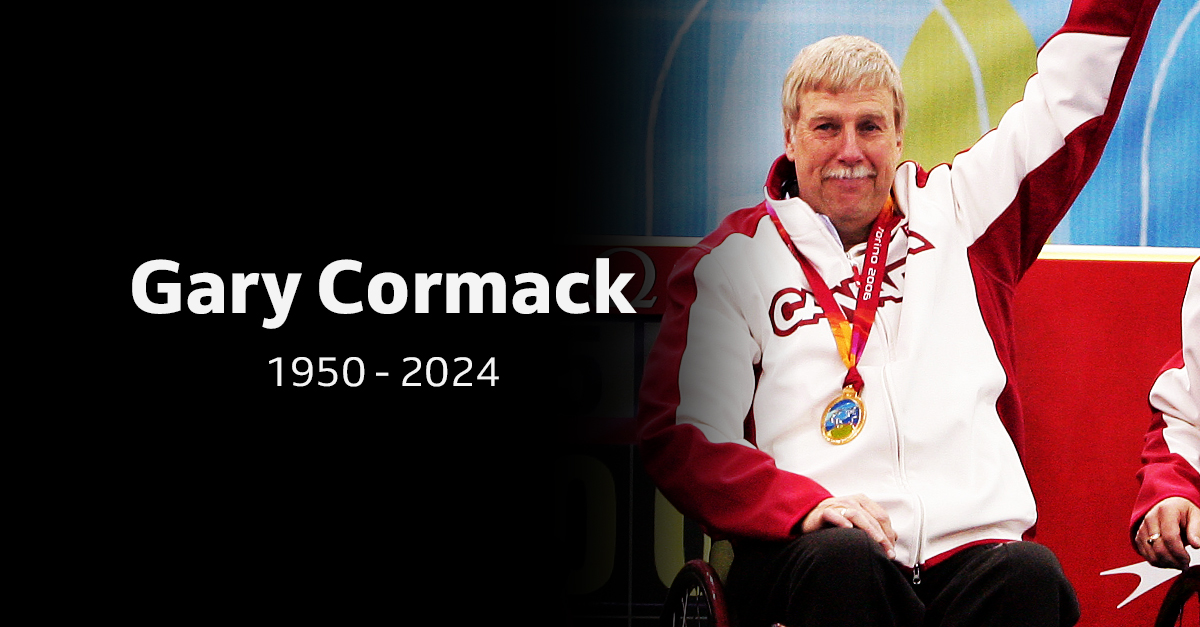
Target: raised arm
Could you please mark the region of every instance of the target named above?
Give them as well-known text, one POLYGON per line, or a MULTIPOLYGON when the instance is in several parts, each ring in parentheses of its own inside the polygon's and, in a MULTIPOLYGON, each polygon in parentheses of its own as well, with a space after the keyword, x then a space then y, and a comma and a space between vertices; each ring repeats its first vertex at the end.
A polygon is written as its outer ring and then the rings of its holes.
POLYGON ((1076 0, 1063 27, 1044 44, 1037 56, 1038 71, 1027 83, 1023 99, 1008 110, 995 130, 984 136, 976 145, 956 157, 951 168, 935 168, 930 177, 949 176, 956 213, 968 237, 986 258, 994 260, 996 277, 1012 286, 1033 261, 1096 167, 1116 121, 1158 1, 1076 0))

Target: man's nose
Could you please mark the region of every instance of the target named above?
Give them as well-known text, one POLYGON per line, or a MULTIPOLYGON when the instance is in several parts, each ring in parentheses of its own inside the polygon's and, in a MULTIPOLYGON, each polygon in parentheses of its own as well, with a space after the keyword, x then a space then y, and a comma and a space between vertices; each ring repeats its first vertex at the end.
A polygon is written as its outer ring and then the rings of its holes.
POLYGON ((859 143, 860 141, 857 133, 851 132, 843 134, 839 148, 837 157, 838 161, 847 164, 855 164, 865 159, 864 154, 859 143))

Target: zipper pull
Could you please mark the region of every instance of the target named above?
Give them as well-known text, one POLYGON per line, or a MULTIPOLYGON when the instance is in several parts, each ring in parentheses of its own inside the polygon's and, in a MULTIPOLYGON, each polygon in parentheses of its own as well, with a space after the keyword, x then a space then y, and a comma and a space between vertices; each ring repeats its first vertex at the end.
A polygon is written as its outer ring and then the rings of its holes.
POLYGON ((920 575, 921 567, 920 563, 913 566, 912 584, 917 585, 921 584, 921 573, 920 575))

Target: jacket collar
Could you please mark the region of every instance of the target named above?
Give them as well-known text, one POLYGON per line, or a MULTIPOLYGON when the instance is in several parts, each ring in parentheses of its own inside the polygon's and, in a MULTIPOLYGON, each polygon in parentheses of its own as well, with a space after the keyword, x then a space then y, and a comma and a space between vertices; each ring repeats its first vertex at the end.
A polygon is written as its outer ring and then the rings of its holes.
POLYGON ((774 162, 769 172, 765 186, 766 197, 775 200, 783 200, 788 192, 788 187, 793 196, 798 192, 795 186, 795 171, 793 163, 784 155, 780 155, 774 162))
MULTIPOLYGON (((796 177, 793 163, 784 155, 780 155, 771 166, 764 188, 766 200, 776 212, 785 228, 798 248, 803 251, 831 250, 840 256, 844 256, 842 243, 833 225, 828 218, 818 213, 797 196, 796 177)), ((899 202, 895 188, 893 189, 894 210, 902 216, 906 213, 899 202)))

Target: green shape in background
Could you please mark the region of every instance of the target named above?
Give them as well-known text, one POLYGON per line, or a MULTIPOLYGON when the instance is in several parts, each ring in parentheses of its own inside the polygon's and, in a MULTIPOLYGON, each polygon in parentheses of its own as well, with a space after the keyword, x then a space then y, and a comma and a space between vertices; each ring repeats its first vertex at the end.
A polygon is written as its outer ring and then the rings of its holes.
MULTIPOLYGON (((939 12, 932 11, 911 43, 901 68, 909 115, 905 136, 903 159, 916 161, 928 169, 942 162, 949 162, 954 155, 972 145, 981 136, 974 81, 967 59, 950 28, 939 12)), ((989 117, 988 128, 993 128, 1007 109, 1022 97, 1025 83, 1036 71, 1036 46, 1027 27, 1007 0, 947 0, 944 4, 964 35, 978 62, 989 117)))

